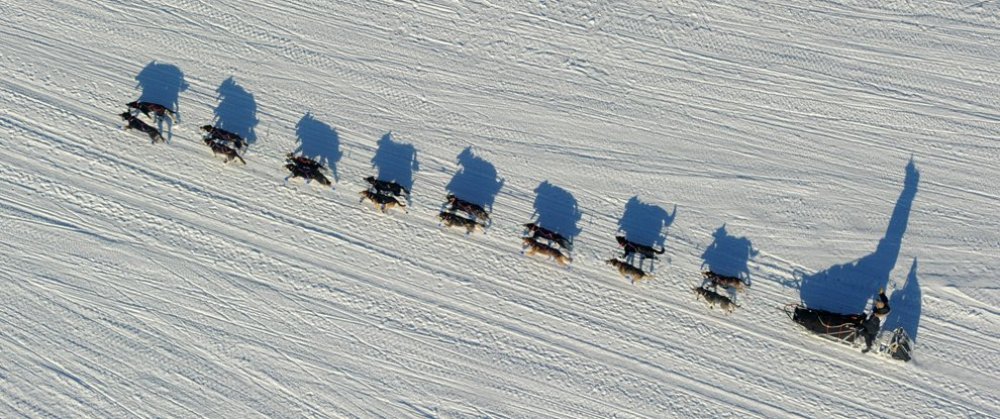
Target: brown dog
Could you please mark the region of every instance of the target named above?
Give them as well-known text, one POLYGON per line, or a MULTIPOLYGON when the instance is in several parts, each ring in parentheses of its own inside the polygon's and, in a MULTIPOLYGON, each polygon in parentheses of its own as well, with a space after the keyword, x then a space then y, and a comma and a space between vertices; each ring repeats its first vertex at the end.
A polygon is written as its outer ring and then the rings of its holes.
POLYGON ((558 249, 543 243, 538 242, 534 237, 525 237, 523 240, 523 249, 526 249, 525 254, 529 256, 539 254, 553 258, 560 266, 567 266, 572 260, 570 257, 563 254, 558 249))
POLYGON ((633 266, 625 262, 615 259, 609 259, 606 263, 615 267, 622 276, 634 283, 634 282, 642 280, 648 279, 652 276, 641 269, 633 266))
POLYGON ((466 218, 450 212, 445 211, 441 211, 438 216, 442 224, 449 227, 462 227, 467 230, 467 234, 471 234, 477 229, 485 232, 483 225, 471 219, 466 218))
POLYGON ((696 287, 692 288, 697 298, 703 298, 709 306, 709 307, 714 309, 715 304, 719 304, 722 309, 728 313, 731 313, 740 306, 736 304, 729 298, 703 287, 696 287))
POLYGON ((746 284, 739 278, 717 274, 711 271, 702 272, 706 282, 717 288, 720 286, 727 289, 733 288, 738 292, 745 292, 746 284))
POLYGON ((368 190, 358 192, 362 196, 361 201, 367 199, 372 202, 375 208, 380 210, 383 213, 387 213, 390 208, 398 207, 402 208, 405 212, 409 212, 405 209, 405 205, 392 196, 375 193, 368 190))
POLYGON ((245 160, 240 157, 236 150, 233 149, 222 143, 210 138, 206 138, 204 141, 212 150, 214 155, 221 155, 225 156, 224 162, 227 163, 237 158, 241 163, 246 164, 245 160))
POLYGON ((145 133, 149 136, 153 143, 160 142, 166 142, 159 131, 154 127, 149 125, 128 112, 120 114, 123 120, 127 122, 125 129, 135 129, 145 133))

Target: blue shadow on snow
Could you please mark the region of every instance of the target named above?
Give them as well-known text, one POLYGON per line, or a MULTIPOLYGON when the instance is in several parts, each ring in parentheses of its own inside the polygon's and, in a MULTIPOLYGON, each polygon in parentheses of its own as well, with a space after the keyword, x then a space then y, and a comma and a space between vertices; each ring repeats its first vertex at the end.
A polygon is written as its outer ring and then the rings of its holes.
POLYGON ((637 196, 633 196, 626 204, 624 212, 619 222, 619 231, 624 234, 625 238, 630 241, 638 244, 649 245, 661 249, 665 248, 666 235, 664 231, 672 224, 676 216, 677 209, 675 205, 671 214, 661 207, 641 202, 637 196))
POLYGON ((415 172, 419 170, 416 148, 411 144, 397 142, 393 140, 391 132, 382 136, 377 143, 377 151, 371 160, 373 168, 377 170, 377 179, 387 181, 393 181, 404 187, 412 193, 415 172))
POLYGON ((880 241, 874 252, 852 262, 833 266, 823 271, 807 276, 803 276, 799 282, 801 300, 807 307, 846 314, 862 313, 866 310, 869 299, 877 294, 879 288, 884 288, 888 283, 890 274, 896 264, 912 205, 918 189, 919 173, 912 158, 907 166, 903 189, 897 201, 884 236, 880 241))
POLYGON ((159 63, 154 60, 145 66, 135 78, 138 87, 142 91, 138 101, 150 102, 162 105, 174 112, 179 120, 180 116, 179 107, 179 94, 188 89, 188 85, 184 80, 184 74, 178 67, 170 64, 159 63))
POLYGON ((335 182, 340 180, 336 165, 343 155, 340 149, 339 135, 334 128, 314 118, 310 113, 306 113, 296 124, 296 133, 298 145, 292 152, 314 159, 329 169, 333 176, 335 182))
POLYGON ((257 140, 255 129, 259 122, 257 118, 257 106, 253 95, 249 93, 230 76, 217 89, 219 103, 214 112, 214 126, 223 129, 241 136, 249 145, 253 145, 257 140))
POLYGON ((917 272, 918 263, 915 257, 903 287, 893 291, 890 297, 889 305, 891 310, 884 321, 883 330, 891 331, 898 327, 902 327, 915 345, 921 312, 921 292, 918 281, 917 272))
POLYGON ((582 214, 578 207, 577 200, 567 191, 544 180, 534 191, 536 195, 534 203, 534 213, 531 218, 541 226, 560 234, 572 243, 582 230, 577 225, 582 218, 582 214))
POLYGON ((464 149, 457 157, 457 161, 460 167, 446 187, 447 191, 466 201, 483 206, 487 211, 492 212, 493 203, 504 183, 503 179, 499 178, 495 166, 491 163, 475 155, 471 146, 464 149))
POLYGON ((701 266, 718 274, 741 278, 746 284, 751 285, 748 262, 759 253, 753 248, 750 240, 744 237, 738 237, 727 234, 725 223, 712 234, 714 239, 702 255, 703 262, 701 266))

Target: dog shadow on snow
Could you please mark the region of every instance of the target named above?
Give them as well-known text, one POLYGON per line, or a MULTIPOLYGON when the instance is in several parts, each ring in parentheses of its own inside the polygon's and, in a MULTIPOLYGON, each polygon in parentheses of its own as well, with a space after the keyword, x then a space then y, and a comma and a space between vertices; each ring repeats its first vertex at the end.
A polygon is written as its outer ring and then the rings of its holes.
POLYGON ((754 249, 750 240, 744 237, 737 237, 729 234, 726 229, 726 225, 724 224, 713 233, 713 241, 706 249, 701 256, 703 260, 701 267, 721 275, 740 278, 747 286, 751 286, 751 278, 748 265, 750 260, 757 255, 758 251, 754 249))
POLYGON ((255 129, 259 122, 257 118, 257 107, 254 97, 235 81, 233 77, 229 77, 220 85, 216 91, 219 103, 214 112, 213 126, 237 134, 245 140, 248 146, 253 145, 257 139, 255 129))
POLYGON ((297 147, 293 150, 292 154, 299 154, 313 159, 330 170, 335 182, 339 181, 337 165, 342 156, 338 132, 329 125, 316 119, 311 113, 306 113, 296 124, 297 147))
MULTIPOLYGON (((624 235, 626 240, 642 245, 647 245, 660 250, 664 250, 667 237, 666 231, 676 218, 677 208, 675 204, 671 213, 658 206, 642 202, 637 196, 633 196, 626 204, 623 214, 618 223, 618 235, 624 235)), ((625 261, 635 266, 634 260, 636 256, 632 253, 625 261)), ((651 260, 649 271, 653 271, 655 262, 651 260)))
POLYGON ((536 195, 534 202, 534 212, 531 218, 538 225, 563 235, 571 244, 583 229, 577 226, 582 217, 577 201, 572 194, 560 187, 554 185, 544 180, 534 191, 536 195))
POLYGON ((492 212, 494 201, 504 183, 503 179, 498 177, 497 170, 493 164, 475 155, 471 146, 464 149, 457 157, 459 169, 448 184, 445 189, 459 198, 481 206, 489 212, 492 212))
MULTIPOLYGON (((137 100, 143 102, 149 102, 161 105, 171 110, 179 122, 181 118, 179 106, 179 95, 189 87, 184 78, 184 74, 177 66, 158 62, 154 60, 146 65, 135 78, 137 82, 136 88, 141 90, 140 96, 137 100)), ((156 127, 168 140, 172 138, 172 122, 168 122, 167 130, 164 131, 164 120, 159 120, 156 127)))
MULTIPOLYGON (((870 298, 876 296, 879 288, 887 288, 891 274, 896 264, 912 205, 917 192, 919 180, 919 173, 912 158, 907 166, 902 191, 897 200, 884 236, 879 242, 874 252, 853 261, 831 267, 817 273, 803 276, 797 281, 790 283, 793 287, 798 286, 802 303, 811 308, 846 314, 863 313, 866 309, 870 298)), ((919 317, 919 289, 916 279, 916 261, 911 270, 911 277, 903 289, 894 291, 890 297, 891 314, 897 310, 892 304, 893 298, 911 304, 914 297, 917 301, 917 317, 919 317)), ((912 326, 915 335, 917 320, 902 317, 895 319, 889 317, 887 321, 891 320, 905 326, 912 326)))
POLYGON ((377 171, 376 178, 385 181, 392 181, 404 187, 412 193, 415 172, 419 171, 416 148, 411 144, 398 142, 392 138, 392 133, 388 132, 377 141, 377 150, 371 161, 372 165, 377 171))

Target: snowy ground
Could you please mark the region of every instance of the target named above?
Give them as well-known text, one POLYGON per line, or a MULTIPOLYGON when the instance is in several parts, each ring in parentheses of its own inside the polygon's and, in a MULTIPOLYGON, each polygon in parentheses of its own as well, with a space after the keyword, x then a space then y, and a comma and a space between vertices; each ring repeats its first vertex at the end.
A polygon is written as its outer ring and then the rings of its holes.
POLYGON ((0 417, 290 417, 717 417, 1000 417, 1000 295, 995 280, 1000 267, 1000 143, 1000 4, 994 1, 938 2, 597 2, 307 1, 33 2, 0 3, 0 347, 0 417), (786 318, 780 308, 793 301, 838 311, 859 311, 881 285, 890 291, 894 311, 886 322, 909 330, 916 340, 913 362, 903 363, 817 338, 786 318), (575 238, 572 269, 520 255, 520 224, 536 219, 575 238), (618 250, 613 236, 620 228, 636 241, 666 246, 649 281, 632 285, 603 262, 618 250), (141 98, 174 106, 180 116, 164 145, 120 129, 124 103, 141 98), (694 300, 702 267, 749 276, 752 286, 729 317, 694 300), (435 216, 449 190, 493 207, 494 224, 486 235, 440 229, 435 216), (367 175, 395 178, 413 189, 410 211, 381 215, 357 198, 367 175), (215 122, 252 139, 245 166, 224 166, 199 140, 198 126, 215 122), (334 190, 284 179, 283 155, 295 149, 322 159, 338 174, 334 190))

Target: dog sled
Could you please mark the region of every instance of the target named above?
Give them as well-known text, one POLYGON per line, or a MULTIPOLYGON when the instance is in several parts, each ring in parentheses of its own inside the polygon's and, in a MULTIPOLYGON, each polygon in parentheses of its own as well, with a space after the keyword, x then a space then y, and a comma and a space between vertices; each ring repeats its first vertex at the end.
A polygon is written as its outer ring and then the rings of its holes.
MULTIPOLYGON (((867 316, 863 314, 843 314, 809 308, 796 303, 785 305, 783 310, 791 320, 801 325, 810 331, 822 337, 854 346, 857 343, 864 344, 864 337, 861 332, 863 323, 867 316)), ((912 349, 912 342, 905 330, 901 327, 897 327, 892 332, 880 331, 875 339, 878 354, 906 362, 911 359, 912 349)))

